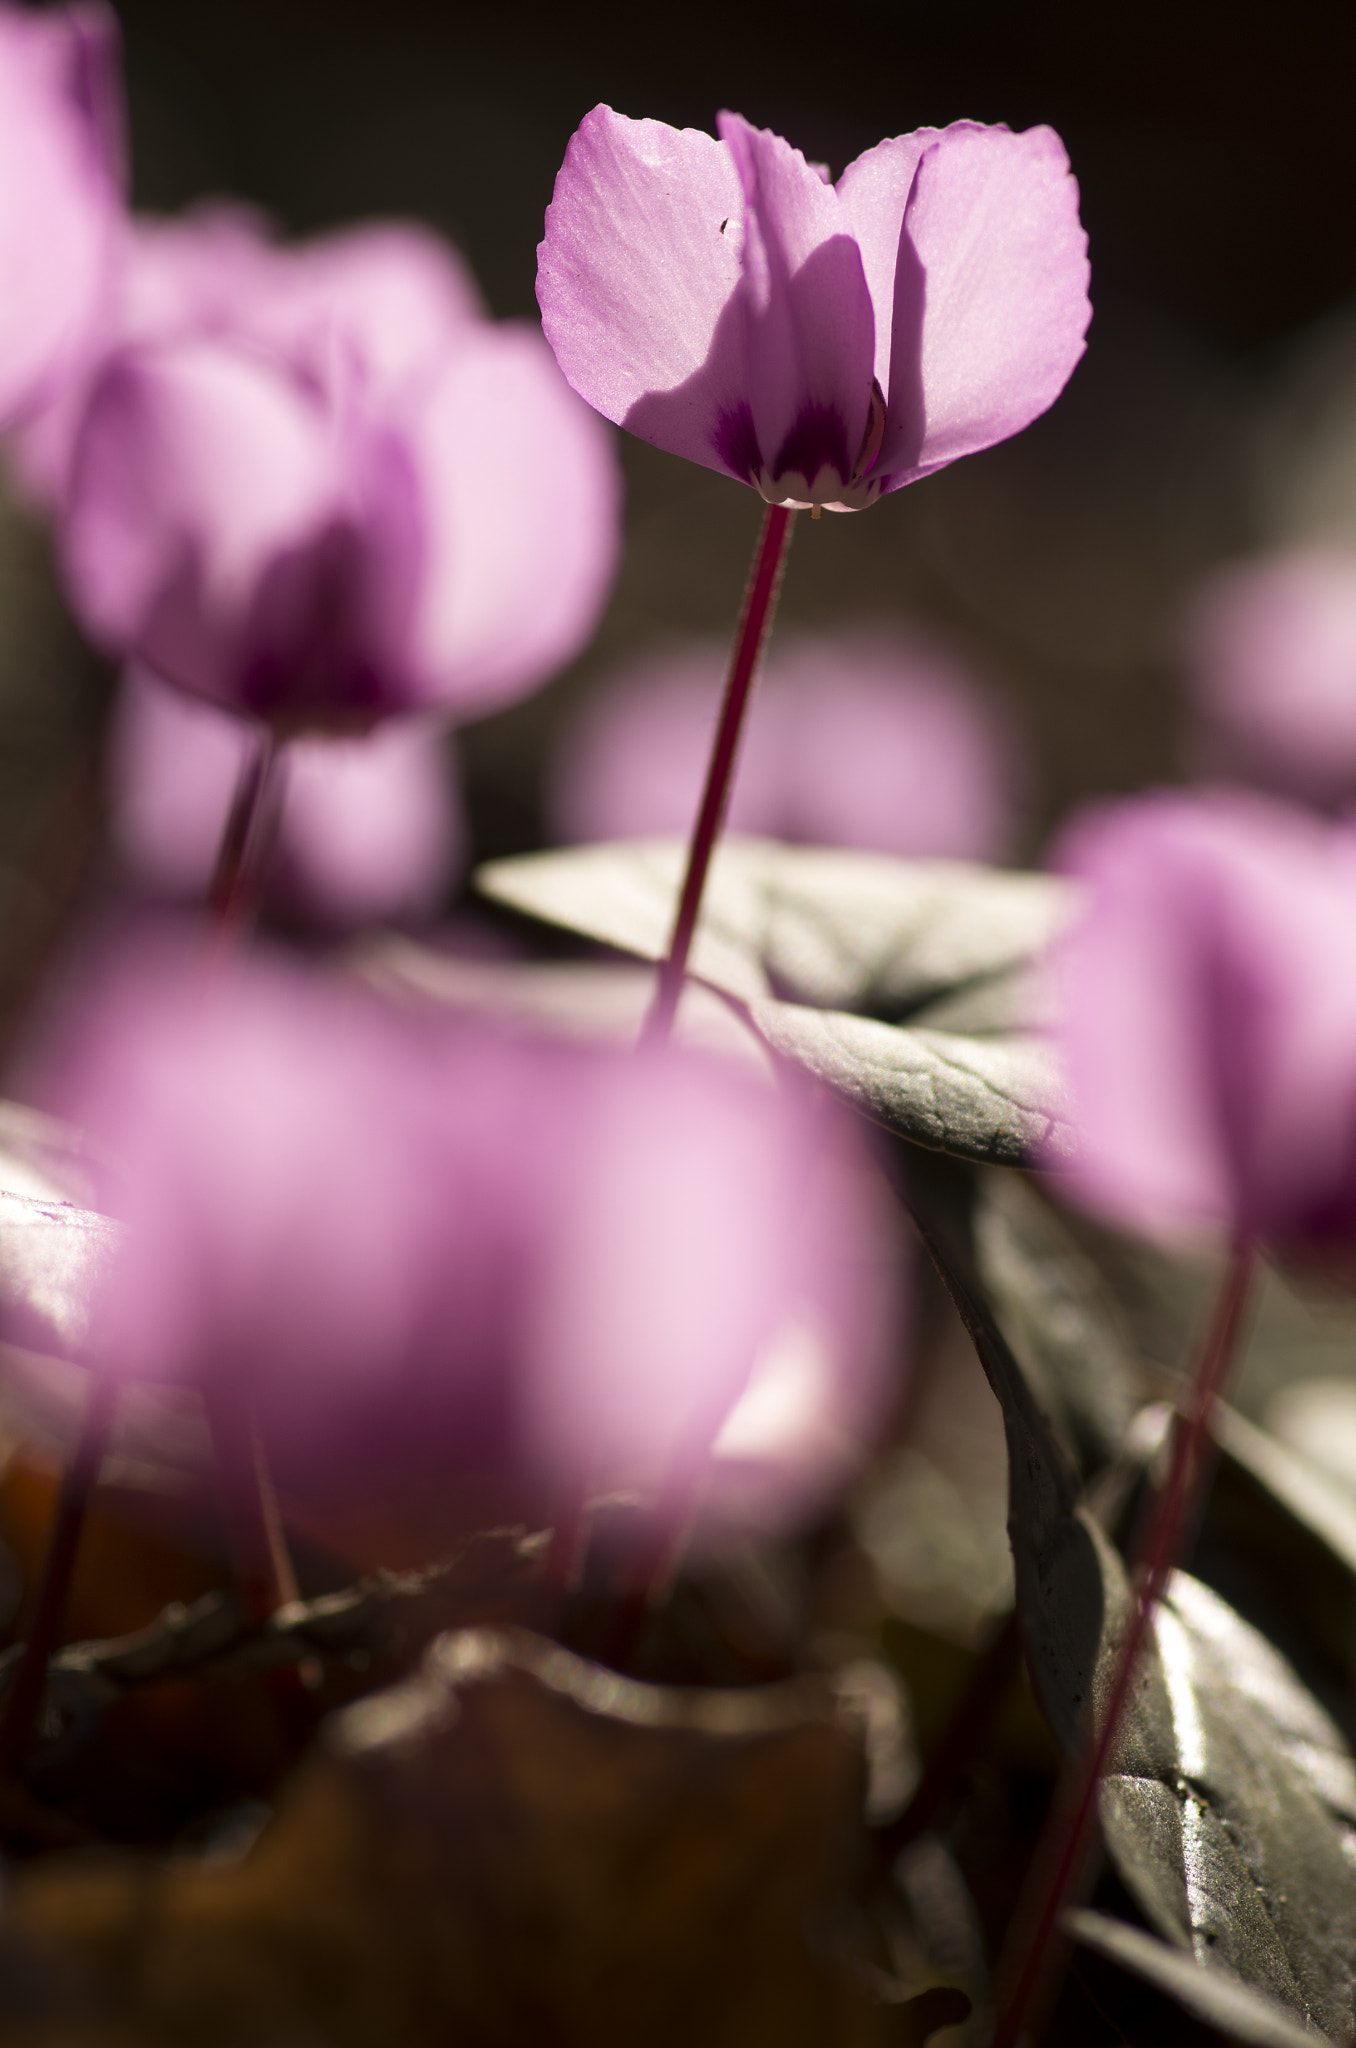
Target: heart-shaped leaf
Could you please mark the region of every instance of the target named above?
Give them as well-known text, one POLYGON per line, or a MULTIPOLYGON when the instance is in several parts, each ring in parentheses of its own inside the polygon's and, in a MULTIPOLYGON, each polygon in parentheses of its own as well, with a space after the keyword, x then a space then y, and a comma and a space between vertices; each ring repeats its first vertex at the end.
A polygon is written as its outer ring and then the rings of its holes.
MULTIPOLYGON (((1356 1767, 1338 1729, 1275 1649, 1212 1592, 1179 1573, 1174 1577, 1128 1702, 1098 1806, 1103 1833, 1122 1880, 1156 1930, 1204 1963, 1220 1964, 1334 2038, 1346 2039, 1353 2024, 1353 1958, 1356 1954, 1356 1875, 1347 1852, 1356 1815, 1356 1767)), ((1124 1565, 1079 1501, 1072 1471, 984 1299, 973 1247, 969 1175, 913 1152, 904 1162, 910 1199, 1003 1407, 1010 1459, 1010 1531, 1028 1668, 1047 1717, 1066 1751, 1078 1751, 1109 1686, 1132 1601, 1124 1565)))
POLYGON ((119 1227, 107 1218, 69 1204, 0 1191, 0 1338, 34 1351, 68 1359, 80 1357, 86 1334, 91 1293, 117 1245, 119 1227))
POLYGON ((1123 1317, 1094 1264, 1069 1233, 1059 1212, 1039 1194, 1027 1176, 995 1172, 982 1177, 975 1214, 977 1266, 1003 1330, 1044 1409, 1085 1468, 1103 1465, 1119 1453, 1136 1411, 1147 1395, 1142 1368, 1123 1317))
MULTIPOLYGON (((1048 1158, 1068 1147, 1064 1093, 1050 1051, 1036 1035, 993 1027, 1012 1016, 1010 997, 1019 977, 1067 912, 1067 891, 1050 877, 1006 874, 962 863, 897 861, 876 856, 732 839, 716 855, 692 958, 692 973, 737 1002, 766 1045, 810 1071, 885 1127, 912 1142, 978 1161, 1019 1164, 1039 1145, 1048 1158), (937 1020, 966 1015, 966 1003, 983 1018, 983 1031, 943 1028, 937 1020)), ((653 841, 590 848, 496 863, 479 872, 479 887, 496 901, 652 960, 667 947, 684 850, 676 841, 653 841)))
MULTIPOLYGON (((805 1004, 897 1021, 941 997, 1006 978, 1037 956, 1068 913, 1069 886, 1053 878, 949 861, 905 861, 879 855, 728 837, 713 858, 692 958, 692 973, 746 999, 772 993, 805 1004)), ((504 905, 646 959, 662 958, 668 946, 686 849, 677 839, 615 843, 500 861, 481 868, 476 879, 481 892, 504 905)))
POLYGON ((1046 1156, 1067 1151, 1071 1139, 1061 1082, 1048 1047, 1037 1038, 969 1038, 931 1029, 889 1025, 868 1018, 765 999, 748 1005, 749 1018, 769 1047, 800 1065, 887 1129, 913 1143, 972 1161, 1006 1165, 1021 1165, 1038 1146, 1046 1156))

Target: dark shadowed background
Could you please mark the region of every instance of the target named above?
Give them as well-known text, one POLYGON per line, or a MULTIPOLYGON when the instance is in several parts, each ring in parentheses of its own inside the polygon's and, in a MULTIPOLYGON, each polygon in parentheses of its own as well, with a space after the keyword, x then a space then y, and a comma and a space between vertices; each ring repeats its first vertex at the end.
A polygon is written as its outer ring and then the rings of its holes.
MULTIPOLYGON (((1252 545, 1352 522, 1339 429, 1356 382, 1346 321, 1356 290, 1356 13, 1347 0, 1116 5, 838 0, 838 5, 489 5, 440 0, 123 1, 138 203, 160 210, 222 192, 254 200, 297 233, 362 215, 409 212, 437 224, 468 254, 495 314, 532 318, 536 242, 557 165, 574 124, 600 98, 628 113, 707 127, 722 104, 778 129, 835 170, 884 135, 962 117, 1058 127, 1080 178, 1092 248, 1095 315, 1087 357, 1054 412, 1021 437, 852 517, 801 523, 786 585, 783 618, 824 626, 865 613, 933 621, 981 659, 1027 724, 1040 776, 1027 851, 1079 792, 1133 786, 1181 767, 1171 634, 1183 594, 1201 568, 1252 545)), ((536 842, 539 767, 562 705, 604 665, 671 632, 731 626, 761 508, 753 493, 628 440, 628 543, 624 569, 600 636, 572 673, 524 706, 463 735, 478 851, 489 855, 536 842)), ((11 520, 0 562, 0 838, 18 955, 78 866, 104 685, 55 619, 37 543, 11 520)))

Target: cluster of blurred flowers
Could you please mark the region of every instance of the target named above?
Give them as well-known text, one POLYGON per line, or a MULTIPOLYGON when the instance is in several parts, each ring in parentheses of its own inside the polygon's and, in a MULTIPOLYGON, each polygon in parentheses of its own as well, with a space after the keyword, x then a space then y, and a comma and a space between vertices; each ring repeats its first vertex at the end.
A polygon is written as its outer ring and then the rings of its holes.
MULTIPOLYGON (((299 1497, 494 1475, 535 1514, 618 1486, 704 1506, 707 1521, 775 1521, 816 1503, 859 1457, 882 1403, 899 1310, 860 1138, 820 1100, 679 1051, 642 1061, 393 1014, 337 977, 248 947, 228 959, 191 930, 118 943, 81 987, 42 1085, 118 1162, 101 1198, 125 1225, 125 1246, 93 1307, 85 1360, 104 1374, 187 1383, 248 1406, 278 1471, 299 1497)), ((110 741, 113 839, 125 873, 160 897, 201 905, 234 796, 266 734, 285 751, 286 780, 263 884, 276 906, 330 926, 435 914, 465 851, 444 742, 448 724, 509 704, 559 671, 592 634, 617 564, 621 488, 609 434, 530 327, 488 319, 463 264, 434 234, 406 223, 365 226, 289 247, 249 209, 220 204, 168 222, 129 213, 116 24, 99 4, 47 12, 0 8, 0 418, 17 487, 51 523, 68 602, 88 636, 125 670, 110 741)), ((851 755, 934 732, 942 777, 982 850, 1005 831, 1008 793, 980 702, 949 706, 936 656, 883 647, 864 660, 838 782, 838 836, 891 845, 892 805, 850 802, 851 755)), ((792 834, 835 829, 796 753, 821 746, 842 656, 802 652, 756 825, 792 834)), ((686 799, 643 820, 657 830, 685 824, 686 799)), ((933 809, 941 843, 956 829, 945 799, 933 809)), ((613 798, 635 778, 636 757, 613 772, 613 798)))
POLYGON ((547 1519, 564 1498, 677 1491, 708 1526, 772 1524, 818 1503, 859 1457, 879 1414, 895 1327, 877 1191, 853 1127, 811 1098, 758 1086, 737 1066, 679 1051, 635 1059, 406 1012, 280 956, 237 956, 206 971, 197 943, 162 933, 120 947, 48 1065, 45 1093, 77 1116, 111 1162, 105 1200, 127 1225, 127 1246, 92 1305, 87 1355, 104 1373, 198 1387, 211 1399, 245 1397, 291 1496, 321 1511, 468 1488, 477 1500, 547 1519))
MULTIPOLYGON (((488 318, 462 262, 430 231, 387 222, 287 246, 250 210, 221 204, 166 222, 127 211, 116 29, 99 4, 40 13, 0 6, 0 421, 17 485, 49 520, 74 615, 125 672, 111 739, 113 837, 125 872, 158 897, 201 904, 235 792, 267 734, 288 771, 263 884, 276 908, 324 927, 436 916, 467 852, 445 744, 449 725, 506 706, 561 672, 591 637, 618 565, 621 485, 605 419, 791 507, 851 511, 1024 427, 1054 400, 1080 356, 1088 318, 1086 243, 1059 139, 963 123, 878 144, 833 182, 781 139, 722 114, 718 138, 594 110, 569 144, 540 248, 541 332, 488 318)), ((624 1059, 391 1012, 334 975, 245 949, 226 965, 181 933, 85 980, 88 1013, 47 1083, 122 1164, 107 1201, 128 1223, 128 1247, 95 1307, 89 1357, 108 1371, 243 1389, 283 1474, 342 1493, 359 1473, 506 1471, 539 1506, 616 1487, 704 1494, 716 1518, 795 1513, 840 1480, 872 1431, 898 1339, 859 1136, 817 1096, 683 1054, 624 1059)), ((1054 853, 1083 895, 1056 957, 1061 1038, 1081 1135, 1064 1188, 1125 1225, 1344 1255, 1356 1224, 1356 556, 1315 548, 1225 570, 1197 595, 1181 641, 1203 767, 1261 788, 1152 794, 1076 817, 1054 853)), ((860 627, 774 651, 729 814, 736 830, 904 856, 1007 857, 1029 792, 1018 738, 953 650, 896 629, 860 627)), ((680 642, 604 677, 564 728, 544 807, 563 841, 682 832, 691 820, 718 702, 722 650, 680 642)))

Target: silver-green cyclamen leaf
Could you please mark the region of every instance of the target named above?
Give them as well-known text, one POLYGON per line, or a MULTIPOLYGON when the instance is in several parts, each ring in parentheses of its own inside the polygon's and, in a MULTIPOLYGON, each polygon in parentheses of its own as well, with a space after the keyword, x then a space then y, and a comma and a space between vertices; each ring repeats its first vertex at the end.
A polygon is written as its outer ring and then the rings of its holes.
MULTIPOLYGON (((963 863, 894 861, 884 857, 732 840, 716 856, 692 957, 692 973, 738 1004, 767 1045, 810 1071, 884 1126, 910 1141, 972 1160, 1017 1165, 1039 1148, 1047 1159, 1066 1149, 1068 1130, 1064 1093, 1049 1047, 1031 1031, 993 1028, 1011 1016, 1008 999, 1068 910, 1064 886, 1045 876, 1008 874, 963 863), (967 1003, 982 1029, 940 1029, 931 1017, 965 1016, 967 1003)), ((499 902, 647 959, 658 959, 667 945, 684 850, 676 841, 657 841, 595 847, 492 864, 478 876, 482 890, 499 902)))
MULTIPOLYGON (((838 849, 804 848, 731 836, 714 857, 692 959, 692 973, 745 999, 771 994, 818 1007, 896 1020, 931 1002, 1020 970, 1037 956, 1068 914, 1069 886, 1044 874, 1014 873, 954 861, 908 861, 838 849)), ((479 870, 476 883, 484 894, 519 911, 647 959, 659 959, 667 948, 686 848, 678 840, 648 840, 601 845, 495 862, 479 870)))

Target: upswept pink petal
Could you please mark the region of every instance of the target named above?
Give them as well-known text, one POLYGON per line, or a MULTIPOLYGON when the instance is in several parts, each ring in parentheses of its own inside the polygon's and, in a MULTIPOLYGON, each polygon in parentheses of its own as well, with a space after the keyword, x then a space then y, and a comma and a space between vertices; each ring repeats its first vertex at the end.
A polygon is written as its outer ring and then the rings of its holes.
POLYGON ((572 138, 556 182, 540 248, 537 287, 544 332, 569 383, 597 412, 666 450, 729 474, 742 474, 719 450, 722 421, 733 418, 746 397, 742 334, 724 315, 739 285, 744 210, 739 178, 729 150, 705 132, 628 119, 601 105, 590 112, 572 138))
POLYGON ((200 336, 237 331, 248 319, 255 304, 274 278, 276 254, 267 217, 242 204, 214 202, 175 217, 138 217, 129 222, 120 270, 116 333, 109 342, 123 345, 184 335, 200 336))
POLYGON ((113 358, 95 384, 74 454, 61 540, 68 592, 83 623, 112 653, 134 654, 167 679, 241 711, 276 720, 285 729, 359 721, 411 707, 404 657, 411 603, 424 561, 414 480, 398 437, 334 418, 321 396, 275 362, 220 341, 186 341, 141 348, 113 358))
POLYGON ((1053 404, 1082 354, 1089 317, 1087 240, 1079 222, 1077 189, 1060 139, 1046 126, 1014 135, 1005 128, 960 123, 942 132, 921 156, 904 216, 904 234, 924 279, 920 335, 904 312, 916 292, 902 260, 894 311, 886 430, 876 470, 894 488, 1019 431, 1053 404))
POLYGON ((300 547, 337 514, 341 503, 335 449, 320 412, 279 372, 209 341, 137 352, 113 360, 95 387, 76 452, 71 500, 63 534, 65 574, 77 611, 88 628, 114 653, 136 651, 168 678, 229 701, 233 691, 238 622, 263 574, 280 552, 300 547))
POLYGON ((1301 812, 1251 797, 1208 791, 1197 795, 1165 793, 1092 809, 1065 832, 1060 863, 1086 884, 1086 908, 1056 950, 1063 1049, 1074 1094, 1080 1141, 1069 1184, 1090 1206, 1148 1233, 1244 1232, 1290 1248, 1341 1246, 1349 1259, 1356 1222, 1356 968, 1347 938, 1356 917, 1356 866, 1342 837, 1301 812))
POLYGON ((745 327, 749 405, 769 497, 811 496, 822 470, 843 490, 852 479, 870 413, 875 341, 874 320, 860 253, 837 193, 793 146, 769 131, 756 129, 737 114, 721 112, 717 128, 738 169, 746 209, 740 304, 745 327), (778 490, 781 480, 803 479, 807 490, 778 490))
POLYGON ((7 422, 42 398, 78 358, 91 324, 99 317, 109 285, 120 206, 120 110, 117 85, 118 29, 111 9, 91 6, 41 13, 18 7, 0 7, 0 313, 0 418, 7 422))
POLYGON ((859 247, 875 320, 874 374, 883 392, 889 391, 894 308, 898 289, 912 290, 921 306, 921 291, 916 260, 908 243, 901 252, 904 216, 919 162, 926 149, 945 131, 924 128, 907 135, 887 139, 859 156, 842 173, 836 187, 846 219, 859 247))
POLYGON ((366 394, 384 398, 436 373, 463 331, 483 312, 473 279, 454 251, 431 231, 412 223, 378 221, 299 244, 278 243, 267 217, 244 205, 212 203, 177 218, 137 218, 122 227, 116 285, 82 364, 25 426, 16 446, 22 480, 40 500, 59 504, 66 485, 71 450, 93 379, 109 353, 135 343, 216 336, 263 349, 346 398, 357 380, 366 394))
POLYGON ((112 280, 98 322, 88 331, 78 359, 41 406, 25 417, 8 448, 22 486, 43 506, 60 506, 67 489, 73 449, 93 384, 110 353, 136 342, 230 333, 256 295, 271 254, 265 219, 246 206, 214 204, 173 219, 125 219, 120 225, 112 280))
POLYGON ((595 627, 614 575, 619 545, 619 476, 608 432, 567 386, 540 337, 527 328, 506 325, 470 332, 413 418, 409 444, 420 471, 428 558, 440 571, 426 577, 413 635, 424 701, 475 714, 514 699, 575 656, 595 627))
POLYGON ((440 236, 414 223, 375 221, 292 247, 274 246, 263 290, 241 316, 242 327, 323 374, 335 349, 348 356, 371 386, 382 391, 398 390, 437 369, 466 324, 484 317, 483 302, 468 268, 440 236))

